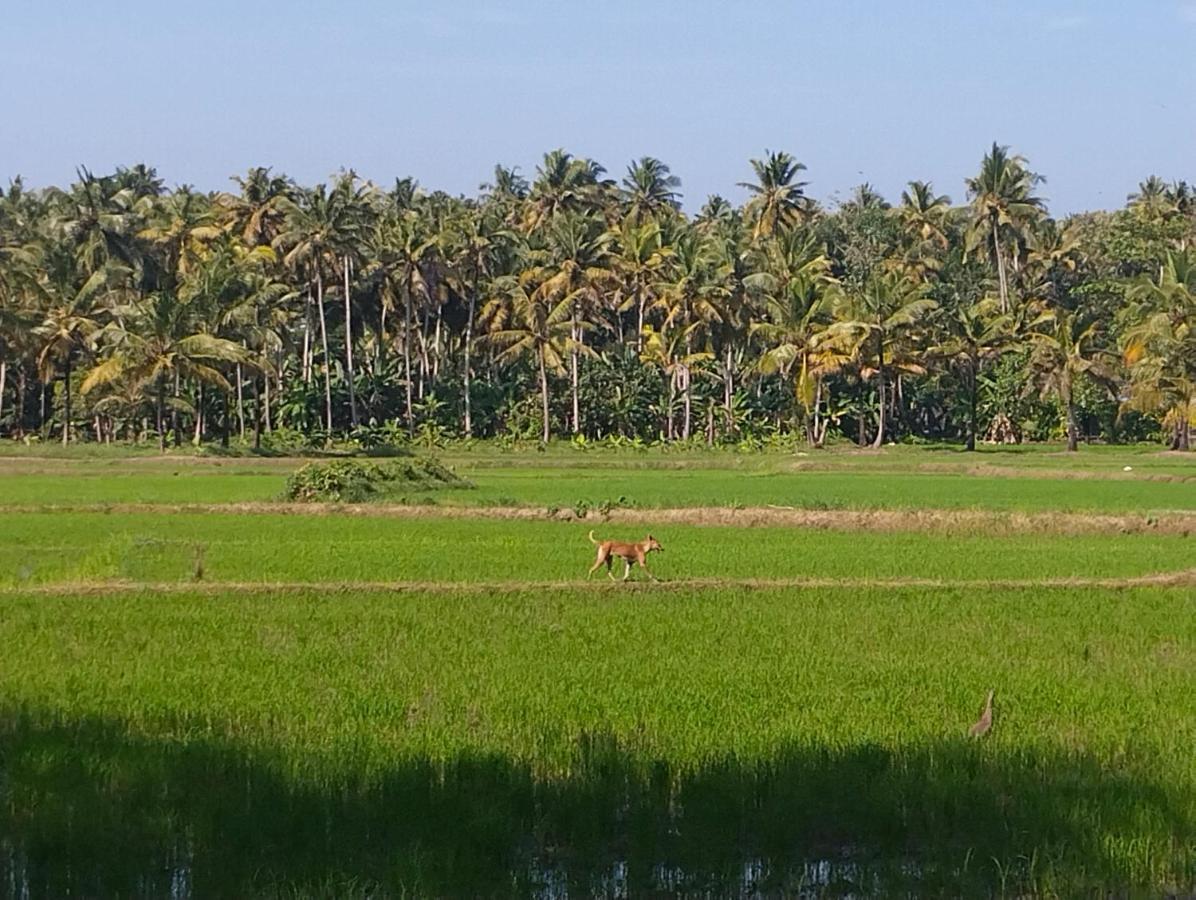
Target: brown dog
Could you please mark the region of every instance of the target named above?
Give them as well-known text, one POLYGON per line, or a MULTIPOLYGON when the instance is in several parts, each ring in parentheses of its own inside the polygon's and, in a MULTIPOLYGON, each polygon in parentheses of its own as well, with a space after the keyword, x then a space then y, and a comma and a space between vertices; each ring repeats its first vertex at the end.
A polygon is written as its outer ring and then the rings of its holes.
POLYGON ((621 557, 625 563, 624 582, 629 578, 633 561, 639 564, 653 581, 658 581, 648 568, 646 561, 647 554, 653 551, 664 552, 661 544, 650 534, 642 541, 633 543, 609 540, 599 542, 594 536, 594 531, 589 531, 589 540, 598 546, 597 557, 586 577, 590 577, 604 562, 607 568, 608 577, 615 580, 611 569, 615 557, 621 557))

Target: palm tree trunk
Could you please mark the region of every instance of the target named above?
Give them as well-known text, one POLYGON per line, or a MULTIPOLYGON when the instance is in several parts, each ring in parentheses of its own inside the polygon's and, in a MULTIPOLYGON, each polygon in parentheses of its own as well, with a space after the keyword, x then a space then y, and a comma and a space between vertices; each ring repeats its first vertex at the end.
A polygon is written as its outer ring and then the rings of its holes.
POLYGON ((311 293, 309 284, 305 298, 301 370, 303 383, 310 384, 312 363, 311 356, 311 336, 310 332, 311 306, 311 293))
POLYGON ((1078 425, 1076 409, 1074 404, 1070 399, 1067 403, 1067 450, 1074 453, 1078 448, 1078 425))
POLYGON ((578 329, 576 309, 573 314, 573 320, 571 328, 571 335, 572 343, 570 355, 570 369, 572 412, 571 430, 574 435, 578 434, 580 430, 578 373, 578 329))
POLYGON ((325 393, 325 404, 327 440, 330 440, 333 429, 333 424, 330 375, 330 360, 328 348, 325 311, 323 291, 322 275, 317 265, 316 273, 317 287, 317 299, 322 351, 323 355, 323 366, 325 393))
POLYGON ((826 423, 821 414, 822 398, 822 385, 821 376, 816 376, 815 381, 815 392, 813 412, 813 441, 812 446, 816 448, 821 448, 824 441, 826 429, 826 423))
POLYGON ((443 304, 437 304, 435 314, 435 325, 433 335, 430 383, 434 390, 439 378, 442 349, 442 336, 443 304))
POLYGON ((883 339, 883 335, 879 337, 878 356, 878 369, 877 373, 878 383, 878 429, 875 439, 872 444, 873 449, 881 447, 885 436, 886 414, 886 392, 883 339))
POLYGON ((412 332, 412 313, 411 280, 409 275, 405 288, 403 353, 404 357, 404 373, 406 384, 406 400, 405 413, 407 428, 409 436, 413 436, 414 432, 413 409, 413 378, 410 347, 412 332))
POLYGON ((27 377, 24 365, 17 364, 17 377, 16 398, 14 410, 14 425, 13 434, 23 437, 23 426, 27 387, 27 377))
POLYGON ((64 416, 62 442, 65 447, 68 444, 70 435, 71 413, 71 352, 68 350, 65 361, 64 380, 64 416))
POLYGON ((204 419, 204 389, 202 383, 198 385, 194 434, 192 443, 197 446, 202 442, 204 419))
POLYGON ((691 373, 688 364, 681 367, 683 398, 683 409, 682 440, 690 439, 692 428, 692 404, 691 373))
POLYGON ((418 385, 418 398, 422 401, 425 396, 427 383, 431 373, 429 350, 430 310, 425 307, 422 322, 419 329, 420 369, 420 375, 418 385))
POLYGON ((176 369, 174 376, 174 385, 173 398, 175 402, 172 406, 171 413, 171 426, 173 434, 173 442, 176 447, 181 447, 181 426, 178 413, 178 403, 181 393, 181 380, 179 374, 176 369))
POLYGON ((254 442, 254 450, 260 450, 261 446, 263 421, 262 398, 262 384, 268 389, 268 375, 263 373, 260 380, 256 375, 253 379, 254 404, 253 408, 254 442))
POLYGON ((1008 313, 1008 286, 1004 258, 999 237, 999 225, 994 221, 992 227, 993 231, 994 251, 997 262, 999 281, 999 288, 1002 313, 1008 313))
POLYGON ((166 448, 166 437, 164 413, 165 387, 165 380, 160 376, 158 380, 158 389, 156 393, 156 424, 159 440, 159 448, 160 452, 164 453, 166 448))
POLYGON ((669 384, 669 394, 668 399, 666 436, 669 441, 674 440, 676 432, 674 418, 674 411, 678 374, 678 370, 675 365, 670 375, 669 384))
POLYGON ((538 354, 540 388, 542 404, 542 442, 547 443, 550 439, 548 383, 543 355, 543 349, 538 354))
POLYGON ((643 335, 645 308, 646 297, 641 292, 638 301, 637 318, 636 349, 637 355, 642 354, 643 348, 643 335))
POLYGON ((472 437, 471 376, 472 333, 476 302, 477 290, 477 281, 475 276, 473 288, 470 294, 464 338, 463 396, 464 408, 464 432, 467 437, 472 437))
POLYGON ((975 451, 976 447, 978 425, 977 420, 978 362, 974 357, 970 362, 968 379, 969 401, 969 414, 966 450, 970 452, 975 451))
POLYGON ((724 403, 725 425, 729 435, 734 427, 732 404, 734 391, 734 378, 732 348, 731 340, 727 342, 725 355, 724 372, 724 403))
POLYGON ((355 393, 354 377, 355 378, 352 350, 353 337, 352 328, 352 316, 350 286, 351 261, 347 253, 343 259, 344 281, 345 331, 345 344, 346 366, 352 427, 357 428, 359 421, 355 393))
POLYGON ((267 432, 272 432, 271 415, 271 404, 270 381, 268 372, 264 372, 262 376, 263 400, 264 425, 267 432))
POLYGON ((225 448, 229 446, 231 429, 229 396, 227 391, 221 391, 222 407, 222 419, 221 446, 225 448))
POLYGON ((237 363, 236 368, 236 376, 237 380, 236 391, 237 414, 239 425, 239 438, 243 441, 245 437, 245 423, 243 393, 243 375, 241 363, 237 363))
MULTIPOLYGON (((683 425, 683 439, 688 440, 691 434, 692 422, 692 397, 690 368, 688 362, 682 367, 683 379, 683 404, 684 408, 683 425)), ((692 332, 687 332, 685 336, 685 348, 687 360, 692 356, 692 332)))
POLYGON ((7 361, 0 361, 0 420, 3 420, 4 404, 4 397, 6 388, 7 374, 7 361))

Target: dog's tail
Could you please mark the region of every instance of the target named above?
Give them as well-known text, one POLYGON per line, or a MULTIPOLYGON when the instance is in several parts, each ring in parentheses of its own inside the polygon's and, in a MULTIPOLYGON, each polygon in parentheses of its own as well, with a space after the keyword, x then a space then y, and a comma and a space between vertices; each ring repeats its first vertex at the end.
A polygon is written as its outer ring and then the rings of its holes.
POLYGON ((591 530, 588 536, 591 543, 597 544, 601 543, 595 539, 593 530, 591 530))

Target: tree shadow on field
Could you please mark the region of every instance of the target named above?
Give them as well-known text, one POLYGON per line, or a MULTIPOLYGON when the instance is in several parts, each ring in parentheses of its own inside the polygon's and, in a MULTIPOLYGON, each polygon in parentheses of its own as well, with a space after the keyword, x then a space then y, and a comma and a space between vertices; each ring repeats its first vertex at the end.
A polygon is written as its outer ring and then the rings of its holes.
POLYGON ((350 770, 318 778, 288 776, 280 757, 246 751, 219 741, 169 742, 134 736, 118 723, 91 719, 57 725, 28 712, 0 712, 0 895, 27 897, 472 896, 816 895, 1054 893, 1196 890, 1196 798, 1073 754, 1013 751, 955 741, 903 749, 781 746, 769 761, 723 760, 683 770, 629 753, 608 737, 581 736, 567 774, 539 778, 527 766, 494 754, 403 760, 368 781, 350 770))

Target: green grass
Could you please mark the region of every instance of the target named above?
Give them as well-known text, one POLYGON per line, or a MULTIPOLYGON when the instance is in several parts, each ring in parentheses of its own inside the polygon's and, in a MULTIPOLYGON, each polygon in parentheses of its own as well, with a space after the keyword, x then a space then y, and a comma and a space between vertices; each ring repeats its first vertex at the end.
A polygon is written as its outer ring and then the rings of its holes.
POLYGON ((617 875, 634 896, 667 885, 722 894, 741 891, 746 871, 760 871, 765 890, 794 890, 820 860, 832 860, 830 892, 902 889, 945 894, 1190 890, 1196 883, 1196 711, 1190 699, 1196 655, 1196 599, 1176 590, 710 590, 683 596, 572 591, 481 594, 49 597, 0 597, 0 629, 19 652, 0 655, 1 719, 0 846, 16 847, 33 895, 165 893, 182 876, 197 895, 297 894, 526 894, 546 880, 580 893, 607 892, 617 875), (999 692, 995 732, 979 745, 961 738, 989 687, 999 692))
MULTIPOLYGON (((975 508, 1014 511, 1069 511, 1137 513, 1196 510, 1196 479, 1171 481, 1151 480, 1146 475, 1110 478, 1057 478, 924 472, 826 471, 777 471, 775 465, 763 468, 631 468, 629 464, 603 467, 593 459, 586 468, 563 464, 500 468, 490 458, 468 467, 458 460, 458 472, 476 483, 477 489, 446 494, 411 491, 408 502, 433 501, 458 505, 524 505, 570 509, 580 504, 623 503, 646 508, 756 506, 776 505, 815 509, 938 508, 975 508)), ((48 505, 71 506, 111 503, 158 503, 162 504, 266 502, 281 498, 287 474, 302 461, 283 460, 266 463, 246 461, 156 461, 94 464, 41 462, 0 467, 0 505, 48 505)))
POLYGON ((593 529, 601 536, 637 541, 650 529, 666 550, 651 556, 650 567, 662 579, 905 578, 988 580, 1076 577, 1115 578, 1196 568, 1196 539, 1172 534, 1091 535, 876 532, 677 525, 614 526, 593 522, 510 521, 469 519, 406 519, 219 514, 83 513, 0 514, 0 585, 73 581, 180 581, 192 578, 196 545, 203 545, 205 579, 218 582, 361 582, 365 581, 534 582, 583 579, 595 555, 586 533, 593 529))
POLYGON ((1196 568, 1196 539, 1177 534, 1014 534, 991 530, 893 532, 681 525, 651 508, 752 506, 1122 512, 1196 509, 1196 461, 1138 448, 1087 448, 1075 458, 1033 447, 976 454, 891 447, 878 454, 583 453, 556 445, 543 454, 456 449, 447 457, 478 489, 437 495, 436 503, 573 507, 623 500, 647 512, 645 524, 436 517, 417 518, 154 510, 152 504, 271 502, 300 460, 125 457, 115 452, 0 461, 0 896, 515 896, 695 894, 1144 895, 1196 893, 1196 595, 1188 588, 1045 585, 1044 579, 1117 579, 1196 568), (635 589, 582 580, 593 558, 587 531, 634 540, 650 529, 667 548, 650 563, 668 585, 635 589), (983 742, 963 738, 989 687, 997 690, 997 726, 983 742), (118 503, 149 503, 145 511, 102 510, 118 503), (405 584, 404 592, 366 589, 378 581, 405 584), (191 587, 201 547, 204 585, 191 587))

